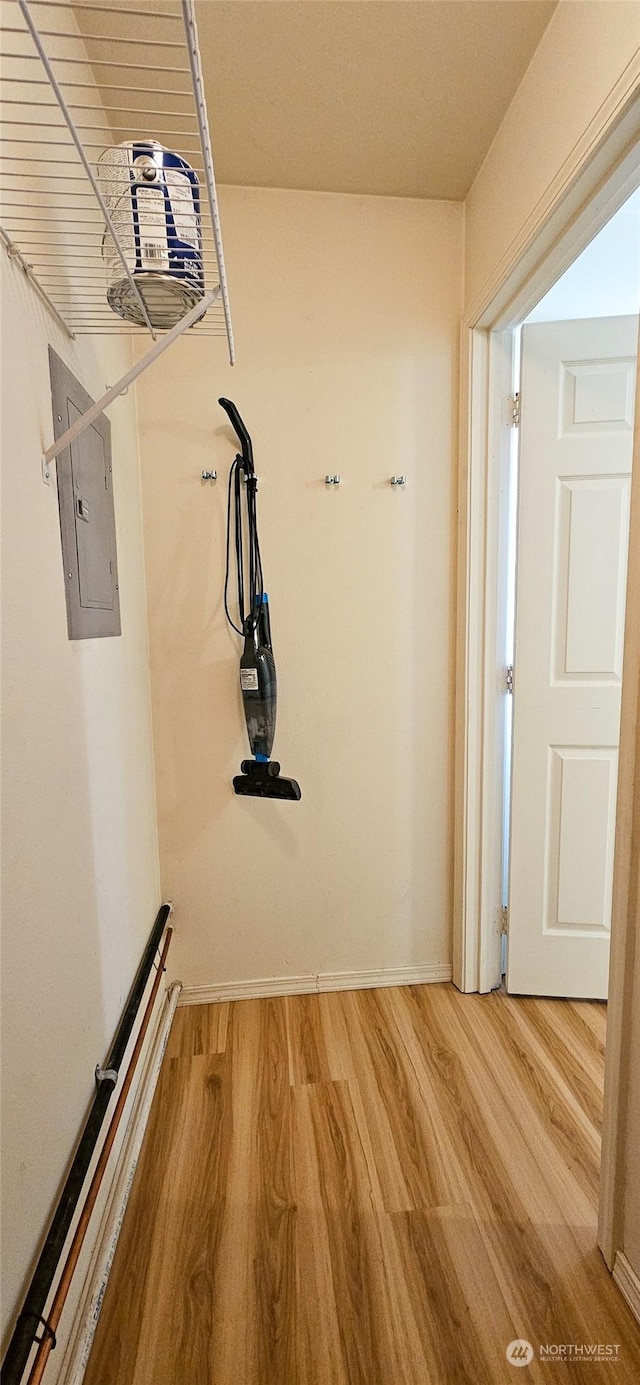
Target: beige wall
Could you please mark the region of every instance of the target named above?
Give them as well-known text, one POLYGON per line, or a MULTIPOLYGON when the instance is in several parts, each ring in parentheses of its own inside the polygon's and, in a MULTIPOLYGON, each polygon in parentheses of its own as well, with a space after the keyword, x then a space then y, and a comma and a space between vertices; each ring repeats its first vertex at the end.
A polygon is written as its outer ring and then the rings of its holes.
POLYGON ((597 131, 602 112, 622 106, 638 78, 638 53, 640 46, 640 7, 635 0, 560 0, 466 201, 466 279, 465 302, 468 310, 480 305, 526 242, 528 226, 538 220, 540 208, 563 190, 563 170, 568 169, 579 147, 587 150, 597 131))
MULTIPOLYGON (((160 900, 136 409, 133 391, 110 408, 122 626, 121 637, 69 642, 56 487, 42 484, 41 453, 54 437, 47 347, 50 343, 95 399, 131 364, 131 343, 124 338, 80 338, 71 343, 20 270, 0 247, 2 310, 2 1107, 2 1334, 5 1345, 94 1091, 94 1066, 106 1057, 160 900)), ((53 1385, 61 1366, 65 1341, 101 1212, 98 1207, 58 1333, 59 1345, 46 1372, 53 1385)), ((61 222, 51 239, 77 250, 73 226, 61 222)), ((46 172, 38 162, 30 166, 32 193, 46 192, 46 172)), ((52 48, 85 60, 79 39, 72 51, 63 39, 51 40, 52 48)), ((74 31, 74 17, 61 11, 55 23, 74 31)), ((89 81, 90 71, 78 65, 75 77, 89 81)), ((24 76, 33 77, 33 64, 25 63, 24 76)))
POLYGON ((338 195, 223 188, 221 200, 239 364, 230 370, 222 341, 183 340, 138 382, 153 702, 163 889, 176 902, 178 968, 186 985, 451 962, 452 556, 457 340, 461 301, 462 209, 460 205, 338 195), (236 445, 216 398, 223 393, 235 399, 253 435, 259 476, 259 519, 280 687, 275 755, 303 787, 301 804, 235 799, 230 781, 247 749, 238 689, 239 641, 226 627, 222 603, 227 475, 236 445), (400 471, 409 475, 406 493, 392 491, 387 480, 400 471), (340 472, 344 482, 336 493, 323 485, 326 472, 340 472), (201 484, 204 466, 219 469, 218 487, 201 484))
POLYGON ((159 902, 159 892, 135 402, 131 394, 111 409, 122 628, 122 637, 72 643, 68 641, 56 487, 42 484, 41 449, 53 439, 47 346, 50 342, 94 396, 128 367, 130 346, 113 341, 68 343, 24 277, 1 250, 2 281, 3 833, 2 895, 3 917, 2 1161, 4 1193, 2 1327, 9 1327, 92 1095, 94 1064, 106 1056, 159 902))

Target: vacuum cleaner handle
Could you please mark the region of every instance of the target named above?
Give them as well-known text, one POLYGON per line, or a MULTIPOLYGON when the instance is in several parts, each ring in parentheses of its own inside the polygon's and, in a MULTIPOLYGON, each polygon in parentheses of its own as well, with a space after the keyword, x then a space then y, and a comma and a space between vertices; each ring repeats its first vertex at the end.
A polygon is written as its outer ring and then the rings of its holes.
POLYGON ((241 443, 242 455, 247 475, 254 475, 253 452, 251 438, 235 404, 226 398, 219 398, 219 403, 226 413, 241 443))

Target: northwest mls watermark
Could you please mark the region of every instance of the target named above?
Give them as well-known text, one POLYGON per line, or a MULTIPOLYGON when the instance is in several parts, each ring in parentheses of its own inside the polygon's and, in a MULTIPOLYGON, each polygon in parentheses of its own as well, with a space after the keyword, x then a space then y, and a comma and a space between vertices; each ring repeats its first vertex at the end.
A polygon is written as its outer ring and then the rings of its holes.
POLYGON ((588 1362, 592 1361, 614 1363, 620 1359, 620 1344, 600 1343, 548 1343, 539 1345, 537 1355, 531 1343, 525 1339, 514 1339, 506 1349, 506 1357, 510 1364, 517 1368, 525 1367, 531 1364, 534 1359, 542 1362, 559 1363, 588 1362))

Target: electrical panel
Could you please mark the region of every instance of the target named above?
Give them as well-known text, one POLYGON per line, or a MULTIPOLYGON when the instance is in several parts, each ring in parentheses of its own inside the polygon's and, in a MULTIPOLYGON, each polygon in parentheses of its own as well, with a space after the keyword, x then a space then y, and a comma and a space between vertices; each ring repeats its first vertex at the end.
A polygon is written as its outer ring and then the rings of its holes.
MULTIPOLYGON (((119 635, 121 631, 114 506, 110 422, 101 414, 57 459, 57 484, 69 639, 82 639, 119 635)), ((60 437, 94 402, 65 364, 50 347, 49 355, 55 437, 60 437)))

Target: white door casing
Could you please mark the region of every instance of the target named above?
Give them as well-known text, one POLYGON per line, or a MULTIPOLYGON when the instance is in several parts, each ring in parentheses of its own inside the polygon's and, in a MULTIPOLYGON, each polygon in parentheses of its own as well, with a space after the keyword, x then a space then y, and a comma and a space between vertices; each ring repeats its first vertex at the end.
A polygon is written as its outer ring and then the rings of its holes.
POLYGON ((607 989, 631 460, 638 318, 631 317, 529 325, 523 328, 515 665, 513 772, 507 987, 511 993, 606 998, 607 989))

